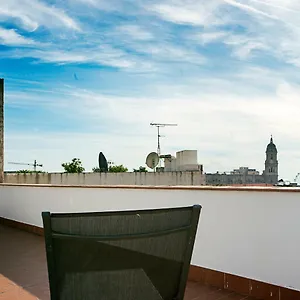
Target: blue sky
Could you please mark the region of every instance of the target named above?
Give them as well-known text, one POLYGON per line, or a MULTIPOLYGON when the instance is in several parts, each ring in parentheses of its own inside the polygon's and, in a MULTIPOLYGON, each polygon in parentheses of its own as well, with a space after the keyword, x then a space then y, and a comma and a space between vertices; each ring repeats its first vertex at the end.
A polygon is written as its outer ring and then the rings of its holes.
POLYGON ((5 111, 5 169, 14 169, 9 161, 31 162, 35 159, 44 164, 46 171, 62 171, 61 163, 79 157, 88 171, 97 164, 97 156, 100 150, 116 164, 123 164, 132 169, 144 164, 146 155, 156 149, 156 130, 150 127, 149 122, 178 123, 178 127, 163 128, 162 152, 175 154, 176 150, 197 149, 199 163, 203 163, 206 172, 229 171, 240 166, 248 166, 262 171, 264 164, 264 151, 272 133, 279 152, 280 177, 291 180, 300 170, 299 138, 300 82, 299 72, 300 62, 300 2, 295 0, 218 0, 202 1, 180 0, 50 0, 11 0, 0 2, 0 77, 4 77, 6 86, 5 111))

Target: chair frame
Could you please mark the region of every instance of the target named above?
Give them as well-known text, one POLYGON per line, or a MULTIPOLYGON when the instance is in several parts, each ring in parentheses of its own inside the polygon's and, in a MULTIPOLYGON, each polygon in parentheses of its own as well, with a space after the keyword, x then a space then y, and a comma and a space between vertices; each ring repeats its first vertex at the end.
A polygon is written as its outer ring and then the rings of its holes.
POLYGON ((44 234, 47 262, 49 283, 51 300, 60 300, 56 283, 57 281, 57 274, 55 268, 55 259, 53 249, 53 238, 74 239, 80 239, 89 240, 93 239, 98 240, 111 240, 118 239, 150 237, 162 235, 188 229, 188 241, 179 282, 178 293, 174 300, 183 300, 189 271, 192 254, 196 236, 200 213, 202 207, 199 205, 192 205, 194 206, 183 207, 137 210, 114 211, 96 212, 72 213, 58 213, 42 212, 42 216, 44 229, 44 234), (157 212, 157 213, 184 209, 187 208, 192 208, 192 213, 190 225, 170 230, 166 230, 158 232, 153 232, 138 234, 132 234, 109 236, 86 236, 67 234, 56 233, 52 231, 51 220, 52 217, 82 217, 87 216, 91 217, 95 216, 126 215, 141 214, 146 213, 157 212))

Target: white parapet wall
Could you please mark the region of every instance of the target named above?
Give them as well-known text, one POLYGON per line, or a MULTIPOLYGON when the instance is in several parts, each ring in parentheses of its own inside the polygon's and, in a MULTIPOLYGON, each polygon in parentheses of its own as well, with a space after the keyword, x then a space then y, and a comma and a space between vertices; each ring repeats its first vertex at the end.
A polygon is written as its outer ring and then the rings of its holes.
POLYGON ((153 185, 157 186, 160 185, 174 186, 181 185, 205 185, 205 175, 198 172, 135 172, 127 172, 125 173, 85 173, 79 174, 57 173, 15 174, 5 174, 5 183, 30 184, 46 184, 79 185, 153 185))
POLYGON ((300 190, 294 189, 275 188, 261 189, 234 188, 150 187, 83 187, 78 186, 68 187, 58 186, 54 187, 38 185, 34 186, 8 185, 0 185, 0 217, 42 227, 41 211, 58 212, 80 212, 174 207, 201 204, 203 208, 201 214, 192 261, 192 264, 281 286, 300 290, 300 236, 299 232, 300 224, 299 212, 300 208, 300 190))

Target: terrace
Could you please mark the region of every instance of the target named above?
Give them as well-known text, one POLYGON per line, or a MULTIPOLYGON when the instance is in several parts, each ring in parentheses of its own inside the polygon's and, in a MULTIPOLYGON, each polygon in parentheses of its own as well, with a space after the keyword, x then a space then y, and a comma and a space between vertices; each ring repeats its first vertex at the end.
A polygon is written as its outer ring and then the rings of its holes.
POLYGON ((207 299, 205 300, 256 299, 296 300, 300 298, 300 265, 299 254, 300 238, 298 232, 300 221, 298 214, 300 205, 298 189, 272 188, 218 188, 196 187, 156 187, 66 186, 25 185, 1 184, 0 189, 0 299, 43 299, 50 299, 42 228, 41 211, 66 212, 95 211, 172 207, 188 205, 198 203, 203 206, 193 254, 185 300, 207 299))

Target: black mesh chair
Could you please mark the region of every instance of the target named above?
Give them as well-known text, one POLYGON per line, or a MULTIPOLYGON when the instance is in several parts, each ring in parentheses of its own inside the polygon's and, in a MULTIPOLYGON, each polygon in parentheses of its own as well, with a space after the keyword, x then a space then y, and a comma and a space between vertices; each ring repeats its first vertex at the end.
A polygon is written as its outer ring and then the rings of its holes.
POLYGON ((201 207, 196 205, 191 207, 148 210, 93 213, 55 213, 43 212, 42 215, 44 227, 51 300, 169 300, 183 300, 201 207))

